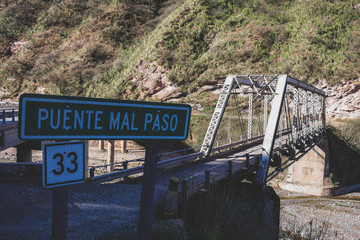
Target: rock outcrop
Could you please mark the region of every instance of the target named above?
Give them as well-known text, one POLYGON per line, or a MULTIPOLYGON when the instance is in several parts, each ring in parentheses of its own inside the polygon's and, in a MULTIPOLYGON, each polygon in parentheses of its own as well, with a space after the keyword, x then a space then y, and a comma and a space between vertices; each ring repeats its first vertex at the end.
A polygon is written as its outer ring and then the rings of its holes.
POLYGON ((135 84, 137 88, 142 89, 139 99, 144 99, 148 96, 154 96, 159 99, 163 100, 167 98, 176 90, 176 86, 171 83, 168 79, 166 74, 166 70, 161 66, 155 63, 143 62, 137 69, 137 73, 132 80, 135 84))
POLYGON ((327 119, 351 119, 360 118, 360 78, 353 81, 348 81, 326 88, 326 96, 327 94, 326 103, 326 114, 327 119))

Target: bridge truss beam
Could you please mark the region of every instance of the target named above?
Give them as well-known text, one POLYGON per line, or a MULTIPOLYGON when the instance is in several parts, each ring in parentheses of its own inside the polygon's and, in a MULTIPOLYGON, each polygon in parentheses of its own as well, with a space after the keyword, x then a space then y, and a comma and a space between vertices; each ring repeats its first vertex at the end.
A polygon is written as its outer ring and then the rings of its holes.
POLYGON ((262 147, 263 151, 256 180, 259 183, 265 184, 275 140, 277 136, 288 135, 286 140, 290 155, 295 156, 296 149, 303 150, 307 144, 311 144, 317 138, 322 134, 325 127, 325 93, 317 88, 286 75, 253 75, 241 76, 229 75, 226 79, 208 128, 200 151, 205 156, 210 155, 221 121, 231 94, 242 94, 249 97, 247 113, 248 124, 247 125, 247 138, 250 142, 253 136, 254 124, 254 114, 259 111, 254 109, 256 101, 263 101, 263 130, 264 138, 262 147), (279 122, 284 128, 281 133, 278 130, 279 122), (285 117, 284 121, 281 116, 285 117))

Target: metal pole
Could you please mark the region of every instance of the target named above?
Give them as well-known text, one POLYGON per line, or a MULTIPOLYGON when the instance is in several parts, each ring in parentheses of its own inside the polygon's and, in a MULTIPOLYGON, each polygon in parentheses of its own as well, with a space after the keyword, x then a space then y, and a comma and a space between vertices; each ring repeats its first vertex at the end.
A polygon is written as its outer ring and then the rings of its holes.
POLYGON ((228 139, 230 144, 231 142, 231 98, 230 101, 230 105, 229 112, 229 116, 228 131, 228 139))
POLYGON ((319 119, 320 121, 319 117, 321 108, 320 103, 320 96, 316 94, 315 99, 316 102, 314 103, 316 104, 315 109, 315 133, 318 137, 319 133, 319 119))
POLYGON ((313 141, 314 138, 314 134, 315 136, 314 131, 314 100, 315 94, 311 92, 310 93, 310 97, 311 101, 310 106, 310 136, 313 141))
POLYGON ((321 97, 322 113, 321 118, 322 116, 322 125, 323 131, 325 131, 326 125, 326 111, 325 98, 323 97, 321 97))
POLYGON ((308 132, 307 127, 308 129, 307 120, 307 108, 308 97, 307 99, 308 94, 307 91, 302 91, 303 94, 302 99, 302 134, 302 148, 305 148, 308 132))
POLYGON ((285 102, 284 101, 285 107, 285 126, 287 130, 288 130, 291 125, 290 120, 291 122, 290 116, 289 103, 287 95, 285 94, 284 100, 285 102))
POLYGON ((99 144, 98 149, 100 151, 104 150, 104 140, 99 140, 99 144))
POLYGON ((204 186, 207 191, 208 195, 210 191, 210 170, 205 170, 205 186, 204 186))
POLYGON ((297 132, 298 128, 298 119, 299 119, 298 115, 299 97, 299 89, 295 88, 294 87, 294 92, 293 109, 293 123, 292 128, 293 140, 295 147, 298 141, 298 136, 297 132))
POLYGON ((6 122, 6 114, 4 109, 3 111, 3 124, 7 123, 6 122))
POLYGON ((95 175, 95 167, 91 167, 90 170, 90 178, 93 178, 95 175))
POLYGON ((108 150, 107 165, 111 164, 109 165, 111 166, 107 166, 107 171, 113 172, 114 170, 114 166, 115 158, 114 153, 115 149, 115 145, 114 140, 108 140, 108 150))
POLYGON ((68 186, 60 186, 62 187, 57 187, 53 188, 52 195, 52 223, 51 240, 66 240, 67 238, 67 230, 68 210, 68 206, 69 190, 68 186))
POLYGON ((181 185, 181 194, 180 199, 182 207, 183 216, 182 216, 185 220, 186 218, 187 201, 188 199, 188 182, 185 178, 185 180, 182 180, 181 185))
POLYGON ((138 229, 138 240, 150 240, 151 233, 152 219, 153 204, 154 200, 155 184, 157 170, 158 150, 158 140, 150 140, 146 142, 145 157, 145 162, 143 179, 141 195, 140 212, 139 216, 138 229))
MULTIPOLYGON (((279 147, 282 148, 282 138, 283 132, 282 134, 283 128, 283 112, 281 108, 281 110, 279 124, 279 132, 278 130, 279 134, 279 139, 280 139, 279 143, 279 147)), ((265 136, 265 133, 264 134, 265 136)))
POLYGON ((234 161, 230 160, 228 162, 228 170, 229 178, 228 176, 229 182, 232 182, 232 178, 233 168, 233 162, 234 161))
POLYGON ((247 138, 249 139, 252 138, 252 128, 253 112, 253 92, 252 92, 250 93, 249 94, 249 101, 248 118, 248 134, 247 138))
POLYGON ((264 117, 263 121, 264 121, 263 125, 264 123, 263 128, 263 133, 265 134, 266 129, 267 125, 268 117, 268 109, 269 97, 270 96, 266 95, 264 97, 264 117))
POLYGON ((246 163, 245 161, 246 165, 245 165, 247 170, 249 170, 250 166, 250 164, 249 159, 250 161, 249 153, 246 153, 246 163))
POLYGON ((67 228, 68 206, 68 189, 67 185, 62 187, 57 187, 53 189, 52 196, 52 226, 51 239, 54 240, 63 240, 67 239, 67 228))
POLYGON ((127 151, 127 141, 125 140, 121 140, 120 142, 121 150, 120 148, 121 153, 126 153, 127 151))

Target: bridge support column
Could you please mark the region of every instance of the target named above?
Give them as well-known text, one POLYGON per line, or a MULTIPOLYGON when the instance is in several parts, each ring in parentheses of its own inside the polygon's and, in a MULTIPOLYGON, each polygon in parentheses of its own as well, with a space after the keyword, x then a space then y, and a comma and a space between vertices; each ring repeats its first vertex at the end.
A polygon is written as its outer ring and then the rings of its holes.
POLYGON ((329 177, 329 160, 328 143, 327 138, 324 138, 307 152, 296 162, 290 166, 288 172, 286 181, 278 184, 280 187, 287 190, 304 193, 308 194, 321 196, 322 195, 329 195, 332 183, 329 177))
POLYGON ((104 140, 99 140, 98 144, 99 142, 98 149, 99 151, 103 151, 105 149, 104 144, 104 140))
POLYGON ((32 162, 32 147, 30 143, 26 142, 25 143, 19 144, 17 147, 17 162, 32 162))
POLYGON ((107 171, 113 172, 114 170, 115 156, 114 151, 115 153, 115 141, 113 140, 108 140, 108 152, 107 161, 107 165, 111 165, 107 167, 107 171))
POLYGON ((127 141, 125 140, 121 140, 120 143, 120 152, 122 153, 126 153, 127 151, 127 141))

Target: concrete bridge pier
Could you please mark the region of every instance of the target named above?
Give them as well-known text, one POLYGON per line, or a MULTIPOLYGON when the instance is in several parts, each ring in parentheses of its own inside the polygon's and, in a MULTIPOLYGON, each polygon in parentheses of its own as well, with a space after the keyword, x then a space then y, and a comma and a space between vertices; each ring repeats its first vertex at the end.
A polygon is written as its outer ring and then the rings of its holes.
POLYGON ((211 190, 193 195, 186 202, 180 202, 182 206, 179 208, 186 208, 179 212, 184 220, 190 231, 209 232, 213 233, 216 232, 216 239, 234 239, 273 240, 279 239, 280 207, 280 199, 272 187, 246 182, 235 181, 231 183, 223 182, 218 185, 212 185, 211 190))
POLYGON ((23 143, 17 146, 17 162, 32 162, 32 150, 28 143, 26 142, 23 143))
POLYGON ((17 150, 17 162, 32 162, 32 150, 40 150, 42 149, 42 145, 46 142, 42 141, 26 141, 28 142, 24 142, 16 146, 17 150))
POLYGON ((321 196, 329 195, 331 189, 333 185, 329 176, 330 175, 329 164, 329 154, 328 141, 325 136, 323 139, 307 152, 298 160, 288 168, 287 176, 284 182, 279 182, 279 186, 284 189, 291 191, 314 195, 321 196))

